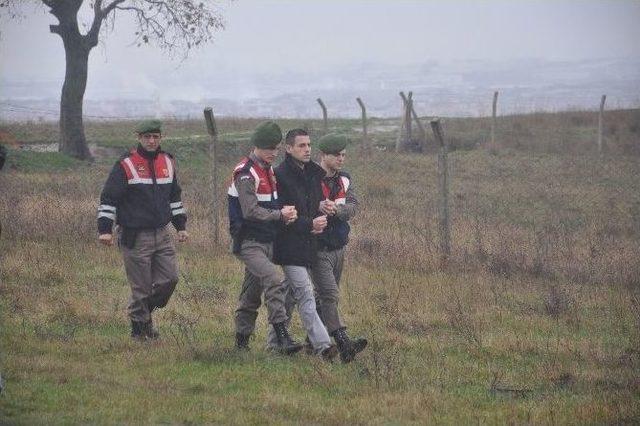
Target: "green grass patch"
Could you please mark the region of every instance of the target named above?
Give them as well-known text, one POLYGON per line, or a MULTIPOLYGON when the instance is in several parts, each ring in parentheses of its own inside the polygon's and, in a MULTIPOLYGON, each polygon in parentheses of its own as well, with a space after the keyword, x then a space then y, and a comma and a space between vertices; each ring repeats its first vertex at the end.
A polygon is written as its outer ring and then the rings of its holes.
POLYGON ((38 152, 27 150, 19 150, 9 149, 7 158, 5 168, 27 172, 45 172, 66 171, 86 166, 86 162, 78 160, 62 153, 56 152, 38 152))
MULTIPOLYGON (((640 320, 638 306, 640 171, 636 157, 609 153, 600 157, 568 147, 589 135, 593 125, 587 113, 502 117, 498 129, 513 140, 498 139, 500 150, 490 154, 480 147, 464 149, 487 137, 487 119, 445 119, 444 132, 461 143, 450 155, 452 248, 446 267, 439 260, 437 157, 432 154, 394 154, 398 120, 374 120, 369 132, 376 145, 389 147, 366 157, 359 153, 359 120, 330 120, 329 129, 347 132, 355 139, 346 161, 362 206, 353 224, 340 293, 341 313, 352 336, 364 335, 371 343, 353 364, 327 363, 313 356, 282 357, 265 350, 267 329, 265 308, 261 308, 249 353, 234 351, 233 317, 244 268, 229 252, 224 211, 219 246, 211 240, 211 206, 216 195, 225 207, 225 183, 213 194, 209 185, 208 141, 201 121, 168 121, 163 148, 176 155, 192 241, 178 247, 180 282, 168 306, 153 314, 162 337, 158 343, 142 344, 130 340, 126 309, 129 290, 119 251, 96 244, 95 218, 100 191, 119 149, 136 145, 128 123, 88 123, 88 135, 105 151, 92 165, 57 154, 11 150, 7 169, 0 172, 2 233, 0 247, 0 370, 6 386, 0 397, 0 424, 85 423, 307 424, 634 423, 640 416, 640 320)), ((236 160, 248 152, 250 132, 261 119, 221 119, 219 182, 226 182, 236 160)), ((279 120, 284 128, 307 125, 315 138, 323 132, 321 120, 279 120)), ((610 114, 621 139, 634 127, 625 111, 610 114)), ((36 125, 14 128, 25 139, 37 140, 46 132, 36 125)), ((305 339, 298 315, 293 316, 292 331, 299 340, 305 339)))

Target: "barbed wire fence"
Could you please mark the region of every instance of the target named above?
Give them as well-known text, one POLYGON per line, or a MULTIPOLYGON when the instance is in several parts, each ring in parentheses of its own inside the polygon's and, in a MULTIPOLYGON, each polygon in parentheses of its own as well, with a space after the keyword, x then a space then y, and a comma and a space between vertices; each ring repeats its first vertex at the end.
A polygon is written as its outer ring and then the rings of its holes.
MULTIPOLYGON (((352 173, 362 208, 355 220, 350 252, 352 256, 375 265, 387 260, 411 270, 434 270, 454 264, 462 268, 482 267, 493 273, 504 275, 524 270, 535 275, 555 274, 628 280, 637 262, 626 265, 621 264, 627 253, 638 248, 640 226, 633 226, 633 209, 640 211, 638 191, 606 188, 596 186, 586 191, 571 173, 586 181, 607 176, 606 155, 639 154, 640 117, 625 120, 606 114, 607 98, 593 99, 593 109, 572 111, 556 116, 541 111, 522 116, 501 113, 500 105, 509 95, 507 91, 487 93, 486 104, 492 115, 464 118, 438 117, 437 111, 420 109, 425 104, 411 91, 397 93, 398 116, 390 119, 371 116, 365 96, 353 98, 353 109, 361 119, 332 118, 332 103, 316 98, 317 117, 313 119, 276 119, 284 128, 306 127, 314 140, 329 132, 347 133, 351 140, 346 167, 352 173), (584 213, 588 207, 598 212, 610 197, 621 197, 627 200, 609 215, 584 213), (600 257, 602 243, 612 245, 622 254, 619 261, 600 257), (607 230, 628 235, 632 237, 606 241, 607 230), (546 188, 534 188, 533 182, 546 188), (532 193, 539 199, 528 199, 532 193)), ((228 244, 225 204, 227 183, 234 162, 249 149, 247 141, 253 127, 260 119, 239 119, 240 125, 227 117, 217 122, 212 108, 210 125, 200 116, 202 134, 192 134, 207 142, 211 173, 207 200, 210 205, 203 219, 211 230, 211 241, 220 247, 228 244)), ((22 106, 9 102, 0 102, 0 111, 11 110, 56 116, 59 111, 22 106)), ((86 119, 129 121, 147 117, 88 114, 86 119)))
MULTIPOLYGON (((361 114, 361 120, 331 118, 331 105, 320 98, 315 99, 320 108, 316 120, 286 120, 309 130, 313 141, 330 132, 347 133, 351 139, 346 167, 353 175, 362 208, 355 222, 350 255, 374 265, 393 260, 393 264, 413 270, 433 270, 455 265, 460 268, 484 268, 491 273, 502 275, 523 272, 537 276, 554 275, 593 279, 614 278, 629 281, 638 262, 627 267, 609 259, 588 257, 602 238, 604 227, 610 226, 614 219, 590 213, 590 206, 601 206, 606 197, 601 187, 577 195, 571 172, 586 180, 606 174, 600 163, 607 151, 620 154, 617 144, 623 124, 614 116, 608 125, 603 96, 593 111, 573 111, 547 123, 552 114, 541 112, 525 117, 500 115, 499 91, 486 96, 492 112, 491 116, 461 119, 427 116, 416 110, 414 94, 400 92, 401 118, 369 118, 364 97, 353 99, 361 114), (544 207, 519 214, 520 206, 542 203, 544 207), (537 179, 536 185, 550 185, 550 193, 544 194, 532 186, 537 179), (478 151, 485 152, 480 157, 467 154, 478 151), (576 152, 578 156, 555 155, 576 152), (526 199, 532 194, 540 199, 526 199)), ((217 175, 226 177, 232 165, 228 159, 219 158, 212 166, 217 175)), ((640 208, 640 199, 631 191, 624 194, 627 200, 624 208, 640 208)), ((214 221, 224 227, 224 202, 212 208, 217 215, 214 221)), ((628 240, 614 248, 628 254, 638 244, 628 240)), ((211 190, 217 200, 225 199, 225 186, 220 184, 211 190)), ((215 241, 226 245, 225 231, 219 228, 215 241)), ((640 127, 632 122, 626 130, 637 137, 640 127)), ((225 129, 220 127, 221 139, 225 139, 225 129)), ((639 146, 627 147, 637 154, 639 146)), ((621 227, 631 226, 627 220, 621 227)))

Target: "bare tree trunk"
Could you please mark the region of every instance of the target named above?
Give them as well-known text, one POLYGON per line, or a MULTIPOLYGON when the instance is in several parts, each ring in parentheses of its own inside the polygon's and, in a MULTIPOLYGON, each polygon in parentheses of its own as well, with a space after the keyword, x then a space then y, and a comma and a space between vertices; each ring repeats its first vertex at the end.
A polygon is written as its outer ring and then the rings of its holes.
POLYGON ((83 96, 86 88, 89 52, 97 44, 100 27, 103 17, 100 7, 103 0, 95 0, 94 7, 95 17, 91 28, 85 36, 80 33, 77 18, 77 13, 84 0, 67 0, 63 1, 41 0, 51 8, 50 13, 58 19, 59 25, 50 25, 50 31, 60 36, 64 44, 66 64, 65 79, 62 90, 60 105, 60 151, 80 159, 92 159, 85 138, 83 122, 83 96))
POLYGON ((82 45, 68 40, 68 36, 63 38, 65 48, 66 64, 65 80, 62 89, 60 107, 60 151, 71 156, 82 159, 92 159, 86 141, 83 123, 83 99, 86 88, 89 50, 82 45))

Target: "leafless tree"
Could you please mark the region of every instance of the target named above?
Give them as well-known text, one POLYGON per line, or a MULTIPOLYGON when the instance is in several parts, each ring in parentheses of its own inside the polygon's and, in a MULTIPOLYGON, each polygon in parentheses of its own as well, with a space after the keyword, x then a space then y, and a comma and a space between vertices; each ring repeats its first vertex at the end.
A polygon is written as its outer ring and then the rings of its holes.
MULTIPOLYGON (((50 26, 50 32, 60 35, 65 49, 66 69, 60 104, 60 151, 81 159, 90 159, 91 155, 88 149, 84 132, 83 119, 83 100, 87 80, 89 52, 98 44, 99 40, 115 27, 117 18, 123 14, 132 14, 137 25, 133 37, 136 45, 152 44, 171 54, 182 55, 184 59, 192 49, 200 45, 211 41, 215 32, 224 28, 222 14, 216 3, 210 0, 89 0, 36 0, 32 2, 48 8, 50 13, 57 18, 59 24, 50 26), (84 3, 92 10, 92 21, 81 31, 78 14, 84 3)), ((0 12, 13 18, 20 16, 23 10, 24 0, 0 0, 0 12)))

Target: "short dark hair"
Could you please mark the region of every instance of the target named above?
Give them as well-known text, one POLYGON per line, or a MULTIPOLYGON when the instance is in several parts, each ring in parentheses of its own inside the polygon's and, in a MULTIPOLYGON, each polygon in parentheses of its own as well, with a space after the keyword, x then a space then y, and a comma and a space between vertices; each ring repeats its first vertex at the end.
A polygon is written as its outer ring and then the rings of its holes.
POLYGON ((309 136, 308 132, 306 130, 299 128, 289 130, 286 134, 285 139, 285 143, 291 146, 293 146, 295 141, 296 136, 309 136))

